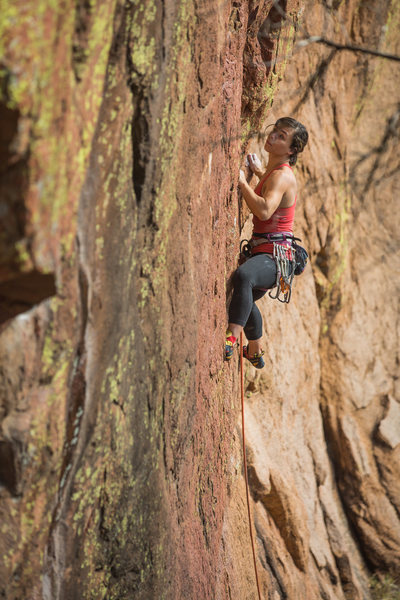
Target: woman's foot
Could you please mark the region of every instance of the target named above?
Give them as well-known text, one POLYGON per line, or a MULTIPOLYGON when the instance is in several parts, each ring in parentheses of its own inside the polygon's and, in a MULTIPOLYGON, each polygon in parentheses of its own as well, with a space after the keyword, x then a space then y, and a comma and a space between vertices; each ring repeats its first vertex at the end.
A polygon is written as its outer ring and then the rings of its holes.
POLYGON ((234 336, 230 330, 229 329, 226 333, 225 350, 225 361, 229 361, 232 357, 233 355, 234 347, 238 339, 234 336))
POLYGON ((248 350, 248 346, 243 346, 243 357, 250 361, 253 366, 258 369, 260 369, 264 367, 265 366, 265 362, 263 358, 264 352, 262 349, 260 353, 249 354, 248 350))

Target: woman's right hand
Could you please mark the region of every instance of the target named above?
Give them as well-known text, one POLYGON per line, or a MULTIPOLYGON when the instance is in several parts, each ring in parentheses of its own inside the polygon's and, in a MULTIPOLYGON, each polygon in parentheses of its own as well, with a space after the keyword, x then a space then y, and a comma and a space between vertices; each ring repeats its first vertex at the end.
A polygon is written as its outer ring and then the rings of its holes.
POLYGON ((260 160, 257 155, 255 153, 251 154, 247 154, 247 163, 252 172, 258 175, 262 174, 262 165, 260 160))

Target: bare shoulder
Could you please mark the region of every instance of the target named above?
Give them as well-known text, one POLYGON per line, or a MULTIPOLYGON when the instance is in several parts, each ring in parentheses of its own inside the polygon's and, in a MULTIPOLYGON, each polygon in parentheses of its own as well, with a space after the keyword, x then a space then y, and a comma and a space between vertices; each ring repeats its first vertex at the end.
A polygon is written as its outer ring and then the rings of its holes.
POLYGON ((291 167, 283 166, 273 171, 265 182, 263 188, 266 189, 278 188, 284 191, 296 187, 296 179, 291 167))
POLYGON ((289 183, 296 183, 296 178, 294 173, 291 167, 285 165, 276 170, 276 173, 280 175, 281 178, 285 181, 289 183))

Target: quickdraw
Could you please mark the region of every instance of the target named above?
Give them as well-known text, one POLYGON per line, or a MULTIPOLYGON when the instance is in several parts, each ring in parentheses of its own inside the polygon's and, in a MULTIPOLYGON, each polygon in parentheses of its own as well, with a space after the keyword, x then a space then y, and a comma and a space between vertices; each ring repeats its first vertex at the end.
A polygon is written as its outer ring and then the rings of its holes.
POLYGON ((276 289, 275 293, 269 291, 269 296, 273 299, 277 299, 279 302, 286 303, 290 302, 292 290, 292 285, 296 264, 295 253, 292 249, 275 242, 273 242, 273 257, 275 261, 277 269, 276 284, 276 289), (283 298, 279 297, 282 293, 283 298))

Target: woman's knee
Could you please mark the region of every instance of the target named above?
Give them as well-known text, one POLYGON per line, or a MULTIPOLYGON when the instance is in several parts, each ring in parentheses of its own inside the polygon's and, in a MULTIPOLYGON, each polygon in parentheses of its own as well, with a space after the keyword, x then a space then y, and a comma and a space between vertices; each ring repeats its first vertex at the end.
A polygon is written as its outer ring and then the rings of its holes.
POLYGON ((250 285, 251 285, 250 275, 246 270, 241 267, 245 265, 241 265, 235 272, 232 281, 234 288, 250 285))

